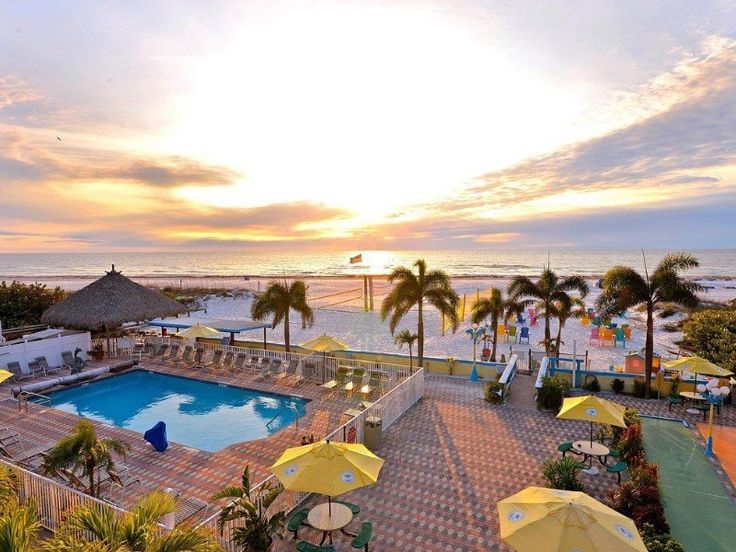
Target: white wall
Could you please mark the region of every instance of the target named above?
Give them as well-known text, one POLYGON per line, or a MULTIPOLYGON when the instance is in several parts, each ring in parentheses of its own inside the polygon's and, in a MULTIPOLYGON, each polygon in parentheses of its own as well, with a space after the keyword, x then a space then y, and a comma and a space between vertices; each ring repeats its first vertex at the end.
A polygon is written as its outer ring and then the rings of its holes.
POLYGON ((78 346, 82 351, 81 356, 87 359, 87 351, 91 349, 91 337, 89 332, 82 332, 64 336, 57 336, 39 340, 31 341, 10 345, 0 346, 0 368, 6 369, 9 362, 18 361, 23 371, 28 373, 28 362, 40 356, 45 356, 50 366, 59 366, 63 364, 61 355, 62 351, 69 351, 73 353, 78 346))

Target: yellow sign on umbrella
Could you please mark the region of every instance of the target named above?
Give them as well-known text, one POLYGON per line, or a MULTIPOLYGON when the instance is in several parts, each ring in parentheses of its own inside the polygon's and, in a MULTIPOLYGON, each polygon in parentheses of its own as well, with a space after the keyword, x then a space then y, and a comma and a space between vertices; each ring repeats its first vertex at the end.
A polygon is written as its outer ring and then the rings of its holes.
POLYGON ((317 352, 329 352, 339 350, 345 350, 349 348, 349 345, 334 337, 325 334, 325 335, 313 339, 301 344, 300 347, 317 352))
POLYGON ((0 383, 1 383, 14 376, 14 374, 13 373, 6 370, 0 370, 0 383))
POLYGON ((199 323, 177 333, 177 336, 189 338, 221 338, 221 333, 217 330, 208 326, 199 323))
POLYGON ((557 418, 564 419, 590 421, 590 441, 592 446, 593 436, 593 423, 598 423, 612 425, 625 428, 626 424, 624 418, 626 407, 617 403, 591 395, 586 396, 565 398, 557 418))
POLYGON ((330 498, 358 488, 376 483, 384 461, 361 444, 323 441, 297 447, 288 448, 269 469, 278 478, 287 490, 324 494, 330 498))
POLYGON ((567 491, 536 487, 529 487, 514 495, 498 502, 501 538, 517 552, 544 552, 575 551, 583 552, 608 551, 624 552, 635 551, 646 552, 646 548, 632 520, 581 492, 567 491))

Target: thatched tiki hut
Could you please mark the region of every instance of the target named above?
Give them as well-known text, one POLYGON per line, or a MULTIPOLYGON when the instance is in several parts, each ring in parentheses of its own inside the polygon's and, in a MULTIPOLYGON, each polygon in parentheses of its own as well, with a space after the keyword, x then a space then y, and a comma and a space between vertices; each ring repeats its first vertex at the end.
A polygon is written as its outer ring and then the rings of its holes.
POLYGON ((42 323, 54 326, 103 333, 109 338, 110 331, 120 328, 124 323, 143 321, 159 317, 175 316, 186 311, 183 305, 154 290, 145 287, 122 275, 113 267, 106 275, 83 288, 48 309, 42 316, 42 323))

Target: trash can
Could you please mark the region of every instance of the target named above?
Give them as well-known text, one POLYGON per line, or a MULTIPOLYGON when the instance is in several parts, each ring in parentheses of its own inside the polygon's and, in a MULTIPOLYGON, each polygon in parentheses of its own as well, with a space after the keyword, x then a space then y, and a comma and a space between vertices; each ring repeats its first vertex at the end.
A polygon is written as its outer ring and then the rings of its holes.
POLYGON ((367 448, 371 450, 375 450, 380 446, 382 429, 382 418, 375 416, 368 416, 365 421, 364 434, 364 443, 367 448))

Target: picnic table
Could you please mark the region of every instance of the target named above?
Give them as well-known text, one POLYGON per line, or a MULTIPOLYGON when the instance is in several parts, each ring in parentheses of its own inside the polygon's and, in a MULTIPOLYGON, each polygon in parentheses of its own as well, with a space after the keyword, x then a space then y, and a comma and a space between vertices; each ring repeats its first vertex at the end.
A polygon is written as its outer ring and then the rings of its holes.
POLYGON ((587 440, 573 442, 573 451, 583 455, 584 461, 589 460, 590 464, 589 469, 585 471, 590 475, 598 475, 598 469, 593 467, 592 462, 594 457, 599 461, 601 465, 607 466, 606 458, 610 453, 610 449, 606 446, 599 442, 587 440))
POLYGON ((307 519, 308 524, 324 533, 320 542, 321 547, 329 537, 329 543, 333 545, 332 535, 333 531, 339 530, 345 534, 351 536, 355 536, 343 529, 353 520, 353 514, 349 507, 341 503, 333 502, 331 504, 325 503, 313 507, 309 512, 307 519))
MULTIPOLYGON (((707 400, 703 394, 697 392, 687 391, 683 391, 678 394, 686 401, 693 401, 691 402, 696 403, 707 400)), ((694 408, 690 408, 685 411, 692 414, 696 414, 700 413, 700 410, 694 408)))

